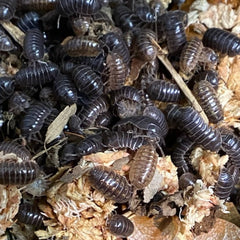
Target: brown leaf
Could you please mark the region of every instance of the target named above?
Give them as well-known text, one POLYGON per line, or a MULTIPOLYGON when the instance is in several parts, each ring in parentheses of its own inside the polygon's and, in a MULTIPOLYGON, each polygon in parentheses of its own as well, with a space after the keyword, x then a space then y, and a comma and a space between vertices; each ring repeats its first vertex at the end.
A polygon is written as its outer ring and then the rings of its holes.
POLYGON ((213 227, 208 233, 204 233, 199 236, 195 237, 194 240, 222 240, 226 239, 230 240, 239 239, 240 235, 240 229, 234 224, 229 222, 222 219, 217 218, 216 221, 216 222, 213 227))

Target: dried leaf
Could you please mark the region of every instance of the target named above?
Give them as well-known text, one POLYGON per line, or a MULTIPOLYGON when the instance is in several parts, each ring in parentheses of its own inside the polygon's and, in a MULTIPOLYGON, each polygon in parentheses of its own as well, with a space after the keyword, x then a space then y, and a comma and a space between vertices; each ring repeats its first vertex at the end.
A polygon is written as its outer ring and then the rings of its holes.
POLYGON ((226 221, 222 219, 217 218, 216 221, 216 222, 213 227, 208 233, 204 233, 199 236, 195 237, 194 240, 219 240, 228 239, 230 240, 239 239, 240 234, 240 230, 237 226, 232 223, 226 221))
POLYGON ((130 154, 125 151, 127 150, 120 150, 118 151, 109 151, 94 153, 89 155, 83 156, 82 160, 89 161, 94 163, 101 164, 107 166, 109 166, 113 164, 113 162, 124 157, 128 157, 129 155, 130 154))
POLYGON ((70 117, 76 113, 77 108, 76 104, 74 104, 70 106, 66 106, 64 109, 49 126, 47 131, 45 140, 45 144, 47 144, 54 140, 57 136, 59 136, 62 131, 67 123, 70 117))

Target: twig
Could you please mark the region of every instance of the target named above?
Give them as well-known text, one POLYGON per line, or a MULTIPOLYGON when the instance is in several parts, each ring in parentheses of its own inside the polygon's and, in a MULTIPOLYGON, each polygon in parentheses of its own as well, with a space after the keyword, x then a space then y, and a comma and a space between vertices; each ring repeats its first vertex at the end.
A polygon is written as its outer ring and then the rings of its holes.
POLYGON ((160 46, 153 40, 152 40, 154 44, 158 47, 159 51, 158 55, 157 55, 159 60, 161 61, 171 74, 177 84, 182 91, 189 100, 194 108, 198 111, 201 116, 206 123, 207 123, 208 125, 209 121, 205 113, 190 90, 189 89, 181 77, 173 67, 172 65, 164 54, 162 54, 162 51, 160 46))
POLYGON ((16 26, 9 21, 10 22, 1 22, 2 27, 6 30, 17 43, 23 47, 23 42, 25 34, 16 26))

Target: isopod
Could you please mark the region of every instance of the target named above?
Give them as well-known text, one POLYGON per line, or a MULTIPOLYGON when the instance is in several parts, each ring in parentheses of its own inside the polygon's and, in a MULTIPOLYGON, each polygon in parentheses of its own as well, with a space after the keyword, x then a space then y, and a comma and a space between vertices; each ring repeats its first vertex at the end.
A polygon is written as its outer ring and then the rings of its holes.
POLYGON ((39 132, 43 126, 45 120, 50 114, 52 110, 49 106, 40 102, 38 102, 36 103, 31 105, 29 109, 27 111, 23 119, 22 120, 20 127, 21 131, 21 134, 24 136, 30 136, 39 132))
POLYGON ((240 38, 235 35, 232 33, 222 29, 216 28, 209 28, 204 34, 202 41, 203 41, 203 45, 221 53, 229 55, 231 57, 240 54, 240 38))
POLYGON ((12 41, 10 37, 2 30, 0 28, 0 51, 1 51, 7 52, 12 50, 16 47, 15 46, 12 41))
POLYGON ((78 98, 77 94, 77 90, 71 78, 71 76, 67 75, 60 74, 59 73, 58 78, 55 79, 53 83, 53 89, 58 99, 62 102, 69 105, 76 103, 78 98))
POLYGON ((14 80, 10 77, 1 77, 0 80, 0 104, 1 104, 11 96, 14 92, 15 88, 15 84, 14 80))
POLYGON ((45 104, 50 106, 51 107, 55 107, 57 103, 57 101, 54 90, 50 87, 44 87, 40 90, 39 94, 39 98, 42 103, 46 103, 45 104))
POLYGON ((19 209, 17 214, 16 217, 17 218, 19 222, 35 227, 35 229, 38 229, 42 227, 43 225, 44 216, 41 213, 36 206, 29 203, 22 203, 19 205, 19 209))
POLYGON ((179 188, 183 190, 186 189, 187 189, 188 186, 194 186, 195 183, 197 179, 197 177, 193 174, 189 172, 184 172, 186 173, 183 173, 179 179, 179 188))
POLYGON ((215 186, 215 195, 219 197, 221 199, 227 199, 231 193, 232 189, 233 189, 234 183, 232 176, 228 171, 226 168, 222 168, 218 178, 218 180, 215 186))
POLYGON ((23 146, 16 142, 12 141, 5 141, 0 143, 0 152, 3 152, 3 154, 13 153, 18 157, 22 159, 23 161, 27 161, 31 160, 31 153, 23 146))
POLYGON ((147 86, 146 91, 149 96, 150 99, 152 100, 156 100, 164 102, 178 102, 180 101, 181 93, 180 89, 177 84, 172 83, 164 80, 156 80, 152 82, 147 86))
POLYGON ((156 151, 156 147, 151 144, 147 144, 149 145, 144 145, 139 148, 136 153, 133 159, 133 161, 130 168, 129 174, 129 178, 132 185, 137 189, 144 189, 151 181, 154 175, 156 168, 158 160, 158 154, 156 151))
POLYGON ((116 132, 118 131, 113 131, 111 132, 105 132, 103 135, 103 143, 107 148, 114 149, 119 149, 123 148, 124 149, 128 148, 132 150, 135 150, 139 148, 143 145, 147 143, 146 138, 145 138, 136 134, 122 131, 116 132))
POLYGON ((131 185, 128 182, 125 176, 122 176, 118 174, 109 168, 107 167, 101 166, 97 166, 92 168, 89 172, 89 180, 92 187, 103 194, 106 199, 109 199, 114 201, 117 203, 123 203, 128 202, 131 198, 133 193, 133 189, 131 185))
POLYGON ((0 3, 0 20, 5 21, 9 20, 14 17, 14 16, 16 9, 17 4, 17 0, 1 0, 0 3))
POLYGON ((238 136, 237 136, 232 132, 226 128, 220 128, 221 135, 222 139, 222 148, 224 152, 228 155, 229 155, 230 160, 233 162, 236 167, 240 167, 240 140, 238 136))
POLYGON ((193 93, 209 119, 209 121, 215 124, 220 122, 223 118, 223 112, 222 107, 217 97, 216 91, 208 81, 203 80, 196 83, 195 84, 193 89, 193 93))
POLYGON ((38 13, 31 11, 26 13, 17 21, 17 26, 25 33, 30 29, 36 28, 41 29, 40 17, 38 13))
POLYGON ((194 37, 191 41, 187 42, 183 49, 182 50, 180 58, 180 62, 179 66, 182 73, 187 74, 191 73, 195 68, 199 60, 203 47, 202 41, 196 37, 194 37))
POLYGON ((39 86, 41 87, 47 83, 48 83, 54 80, 57 76, 59 72, 59 67, 55 64, 50 62, 46 63, 37 62, 36 61, 35 66, 29 66, 21 68, 17 73, 16 72, 15 79, 16 85, 20 86, 22 88, 26 88, 30 86, 39 86))
POLYGON ((222 144, 222 141, 220 132, 218 129, 214 129, 206 124, 198 112, 191 107, 180 107, 174 104, 167 107, 167 120, 168 120, 170 124, 175 123, 176 123, 178 128, 184 132, 185 132, 189 139, 193 141, 197 145, 201 145, 204 149, 209 150, 215 152, 219 151, 222 144))
POLYGON ((86 65, 79 65, 74 69, 72 74, 73 78, 73 80, 79 92, 81 92, 90 98, 92 97, 96 98, 102 94, 103 92, 103 83, 99 75, 96 74, 92 69, 92 68, 86 65))
POLYGON ((131 220, 130 220, 126 217, 125 216, 116 214, 108 218, 106 224, 107 228, 109 231, 111 233, 116 236, 123 238, 125 238, 129 236, 133 233, 134 229, 134 225, 131 220))
POLYGON ((56 0, 18 0, 18 8, 19 10, 30 11, 34 11, 42 13, 44 12, 48 12, 55 9, 58 1, 56 0))
POLYGON ((44 52, 44 42, 43 33, 37 28, 32 28, 34 29, 30 29, 26 32, 24 40, 24 54, 27 59, 31 61, 35 61, 40 60, 43 58, 44 52))
POLYGON ((7 185, 26 185, 32 182, 38 177, 40 173, 40 169, 37 163, 33 161, 16 162, 10 161, 1 161, 0 164, 0 184, 7 185))

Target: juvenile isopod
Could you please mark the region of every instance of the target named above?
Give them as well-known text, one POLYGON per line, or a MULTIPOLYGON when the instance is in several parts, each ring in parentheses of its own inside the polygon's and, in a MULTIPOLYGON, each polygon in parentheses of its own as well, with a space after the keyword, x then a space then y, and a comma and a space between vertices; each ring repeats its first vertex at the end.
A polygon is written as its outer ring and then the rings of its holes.
POLYGON ((199 39, 195 37, 193 39, 186 43, 183 49, 182 50, 180 58, 180 69, 182 73, 187 74, 191 73, 195 68, 199 60, 203 47, 202 41, 199 39))
POLYGON ((114 201, 117 203, 121 203, 128 202, 131 198, 133 193, 133 189, 131 185, 128 182, 125 176, 122 176, 118 174, 109 168, 102 166, 97 166, 92 168, 89 172, 89 180, 92 187, 102 193, 106 199, 109 199, 114 201))
POLYGON ((40 173, 40 169, 37 163, 33 161, 16 162, 10 161, 1 161, 0 164, 0 184, 7 185, 26 185, 32 182, 38 177, 40 173))
POLYGON ((44 42, 43 33, 37 28, 32 28, 34 29, 30 29, 26 32, 24 40, 24 53, 26 58, 31 61, 35 61, 40 60, 43 58, 44 52, 44 42))
POLYGON ((116 214, 108 218, 106 224, 107 228, 109 231, 111 233, 116 236, 123 238, 125 238, 129 236, 133 233, 134 229, 134 225, 131 220, 130 220, 126 217, 125 216, 116 214))
POLYGON ((156 168, 158 160, 158 154, 156 151, 156 147, 151 144, 147 144, 149 145, 144 145, 139 148, 136 153, 133 159, 133 161, 130 168, 129 174, 129 178, 132 185, 137 189, 144 189, 151 181, 154 175, 156 168))
POLYGON ((209 28, 204 34, 202 41, 203 41, 204 46, 211 48, 216 51, 220 52, 220 53, 229 55, 231 57, 240 54, 240 38, 238 37, 232 33, 222 29, 216 28, 209 28))
POLYGON ((188 186, 194 186, 195 183, 197 179, 197 177, 193 174, 189 172, 184 172, 186 173, 183 173, 179 179, 179 188, 183 190, 186 189, 187 189, 188 186))
POLYGON ((215 124, 220 122, 223 118, 223 112, 222 107, 217 97, 216 91, 213 87, 208 81, 203 80, 196 83, 195 84, 193 89, 193 93, 209 119, 209 121, 215 124))
POLYGON ((35 227, 35 229, 39 229, 39 228, 43 227, 43 223, 44 217, 36 206, 29 203, 22 203, 19 205, 19 209, 17 214, 16 217, 19 222, 35 227))

